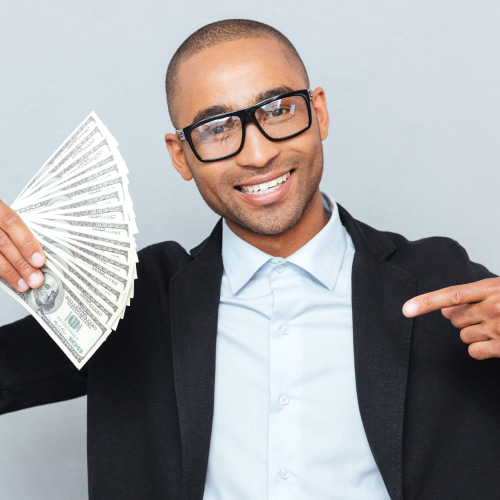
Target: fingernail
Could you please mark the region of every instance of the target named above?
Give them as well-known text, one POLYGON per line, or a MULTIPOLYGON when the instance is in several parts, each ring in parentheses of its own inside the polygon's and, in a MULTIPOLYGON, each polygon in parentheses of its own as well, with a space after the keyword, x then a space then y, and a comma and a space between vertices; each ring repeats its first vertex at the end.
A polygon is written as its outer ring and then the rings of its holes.
POLYGON ((404 306, 404 310, 405 314, 412 315, 418 312, 418 305, 414 302, 409 302, 404 306))
POLYGON ((41 274, 39 273, 32 273, 29 278, 29 282, 31 287, 36 287, 40 285, 42 283, 43 279, 41 274))
POLYGON ((44 257, 43 256, 40 252, 36 252, 32 255, 31 260, 33 265, 37 267, 42 267, 45 261, 44 257))
POLYGON ((22 277, 18 281, 18 288, 21 292, 25 292, 30 288, 22 277))

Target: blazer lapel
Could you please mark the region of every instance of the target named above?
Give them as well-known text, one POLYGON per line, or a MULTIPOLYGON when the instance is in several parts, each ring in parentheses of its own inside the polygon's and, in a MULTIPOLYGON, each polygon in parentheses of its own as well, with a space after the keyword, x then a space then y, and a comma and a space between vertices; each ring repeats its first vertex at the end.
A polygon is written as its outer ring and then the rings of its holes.
POLYGON ((352 302, 355 368, 358 402, 363 423, 370 447, 392 500, 402 498, 402 443, 404 408, 409 359, 411 334, 413 321, 402 314, 401 310, 404 302, 416 294, 416 280, 405 269, 387 260, 396 250, 394 243, 382 233, 355 220, 339 205, 341 220, 352 238, 356 249, 352 273, 352 302))
POLYGON ((218 311, 223 267, 221 253, 222 226, 220 220, 207 240, 190 252, 196 257, 171 279, 169 291, 170 295, 171 323, 174 377, 181 435, 183 464, 183 498, 191 500, 203 498, 211 436, 214 402, 215 364, 218 311))

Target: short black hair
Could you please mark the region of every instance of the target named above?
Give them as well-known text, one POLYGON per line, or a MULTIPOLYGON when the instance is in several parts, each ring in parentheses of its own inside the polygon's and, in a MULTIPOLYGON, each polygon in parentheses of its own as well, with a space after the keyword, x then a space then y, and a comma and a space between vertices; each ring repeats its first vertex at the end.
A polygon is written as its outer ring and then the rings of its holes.
POLYGON ((289 39, 276 29, 264 23, 245 19, 226 19, 203 26, 188 37, 179 47, 171 59, 167 69, 165 85, 169 114, 173 124, 177 129, 176 109, 175 98, 177 93, 175 81, 179 67, 183 61, 203 50, 221 44, 245 38, 260 38, 264 37, 271 38, 281 43, 291 56, 292 60, 303 75, 309 88, 309 78, 301 57, 289 39))

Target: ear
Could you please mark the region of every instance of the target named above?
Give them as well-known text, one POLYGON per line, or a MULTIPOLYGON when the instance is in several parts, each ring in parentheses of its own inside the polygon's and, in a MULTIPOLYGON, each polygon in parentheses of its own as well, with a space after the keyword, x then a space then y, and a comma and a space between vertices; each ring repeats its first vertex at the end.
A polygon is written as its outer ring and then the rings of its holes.
POLYGON ((165 136, 165 142, 171 158, 172 163, 175 168, 180 174, 184 180, 188 181, 192 179, 193 176, 186 160, 185 154, 182 145, 181 141, 177 134, 167 133, 165 136))
POLYGON ((324 90, 321 87, 317 87, 313 92, 313 98, 312 103, 317 117, 320 134, 322 140, 326 139, 328 135, 329 123, 329 116, 326 102, 326 98, 324 90))

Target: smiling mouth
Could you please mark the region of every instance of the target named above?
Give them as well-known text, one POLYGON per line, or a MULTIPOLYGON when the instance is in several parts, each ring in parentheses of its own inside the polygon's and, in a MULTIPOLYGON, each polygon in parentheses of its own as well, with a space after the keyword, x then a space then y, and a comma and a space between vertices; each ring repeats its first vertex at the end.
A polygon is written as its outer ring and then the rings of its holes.
POLYGON ((248 194, 259 195, 269 193, 279 188, 290 176, 294 169, 281 176, 274 179, 270 181, 259 184, 254 185, 236 186, 236 190, 237 189, 242 192, 248 194))

